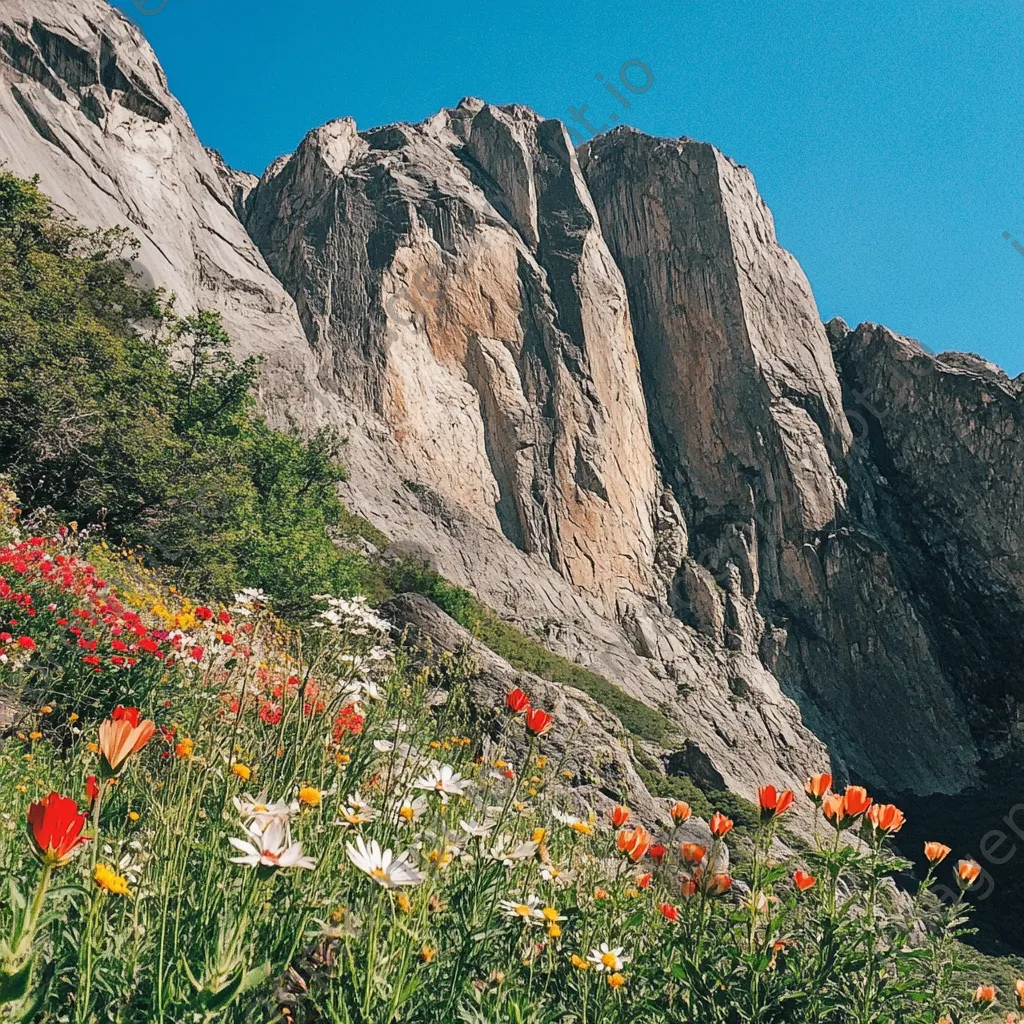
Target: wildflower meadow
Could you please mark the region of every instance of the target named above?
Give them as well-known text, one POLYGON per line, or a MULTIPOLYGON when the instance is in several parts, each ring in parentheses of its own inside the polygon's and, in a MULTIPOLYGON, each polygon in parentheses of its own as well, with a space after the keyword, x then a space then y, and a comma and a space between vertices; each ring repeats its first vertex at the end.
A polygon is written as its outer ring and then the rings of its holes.
POLYGON ((937 843, 927 845, 928 874, 898 891, 891 878, 911 868, 888 848, 904 817, 856 786, 832 793, 830 776, 816 775, 799 795, 765 784, 759 794, 760 822, 743 857, 730 856, 734 822, 716 812, 705 844, 684 840, 689 805, 663 799, 658 820, 642 820, 623 802, 600 814, 580 808, 547 746, 560 721, 518 688, 496 709, 472 705, 472 664, 457 656, 417 651, 362 599, 319 598, 320 613, 302 627, 284 626, 260 590, 244 590, 225 606, 202 605, 163 585, 132 556, 91 545, 68 526, 46 531, 20 527, 12 494, 0 506, 0 685, 15 720, 0 751, 0 1014, 4 1019, 73 1022, 187 1021, 470 1022, 929 1022, 1011 1020, 1024 986, 1006 992, 964 970, 958 952, 967 914, 962 900, 981 868, 937 843), (779 831, 799 800, 814 806, 814 834, 797 847, 779 831), (961 900, 941 902, 934 893, 937 881, 956 885, 961 900))

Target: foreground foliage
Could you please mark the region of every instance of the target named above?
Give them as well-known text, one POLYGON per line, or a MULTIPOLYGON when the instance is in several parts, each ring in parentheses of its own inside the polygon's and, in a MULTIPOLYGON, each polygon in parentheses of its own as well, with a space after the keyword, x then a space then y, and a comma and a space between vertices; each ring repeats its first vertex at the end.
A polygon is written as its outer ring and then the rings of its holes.
POLYGON ((0 1002, 8 1018, 56 1021, 447 1021, 924 1022, 1003 1019, 1013 997, 967 979, 956 958, 964 905, 936 899, 935 871, 957 878, 960 895, 976 879, 977 864, 963 860, 950 873, 945 846, 928 850, 933 867, 913 898, 898 894, 889 877, 910 867, 886 848, 903 815, 854 787, 833 795, 827 775, 808 780, 806 797, 817 806, 818 841, 794 863, 784 858, 773 836, 794 806, 794 794, 764 787, 750 856, 741 870, 727 866, 734 822, 722 813, 697 826, 686 803, 665 801, 663 819, 642 821, 621 804, 593 814, 560 785, 562 767, 549 753, 560 722, 516 690, 502 708, 470 710, 470 667, 449 656, 428 658, 391 643, 389 627, 361 600, 330 599, 313 629, 285 630, 258 591, 241 592, 229 607, 197 605, 157 585, 136 563, 110 557, 103 573, 82 557, 73 529, 46 536, 20 535, 13 512, 0 501, 0 529, 11 533, 0 553, 0 683, 30 706, 0 751, 0 880, 11 898, 0 903, 0 1002))

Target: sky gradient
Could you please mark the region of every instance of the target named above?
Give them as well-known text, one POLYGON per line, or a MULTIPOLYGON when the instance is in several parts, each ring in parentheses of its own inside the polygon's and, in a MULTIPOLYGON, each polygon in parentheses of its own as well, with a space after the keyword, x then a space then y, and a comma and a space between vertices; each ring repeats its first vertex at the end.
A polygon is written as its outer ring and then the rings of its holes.
MULTIPOLYGON (((761 193, 773 211, 780 242, 798 257, 809 278, 823 317, 882 323, 931 347, 978 352, 1015 375, 1024 372, 1024 5, 1017 0, 992 0, 970 5, 946 0, 903 0, 897 5, 869 0, 692 3, 688 0, 521 1, 500 7, 455 1, 329 4, 291 0, 116 0, 147 34, 204 144, 220 150, 230 165, 258 173, 276 156, 293 150, 307 130, 335 117, 353 116, 361 129, 400 120, 418 121, 470 94, 498 104, 517 102, 568 122, 582 139, 591 134, 569 114, 572 107, 596 127, 618 120, 652 134, 705 139, 753 170, 761 193), (627 93, 617 80, 627 60, 647 64, 654 79, 644 93, 627 93), (632 103, 627 111, 604 87, 610 82, 632 103)), ((644 70, 634 63, 630 80, 643 86, 644 70)))

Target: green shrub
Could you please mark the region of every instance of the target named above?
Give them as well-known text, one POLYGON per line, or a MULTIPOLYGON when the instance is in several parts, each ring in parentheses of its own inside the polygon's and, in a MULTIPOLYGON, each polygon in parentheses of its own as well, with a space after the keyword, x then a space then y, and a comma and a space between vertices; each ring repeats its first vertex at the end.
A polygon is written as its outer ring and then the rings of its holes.
POLYGON ((237 363, 229 355, 229 339, 213 312, 178 318, 159 292, 139 287, 130 263, 136 247, 124 230, 89 232, 56 214, 35 183, 0 172, 0 471, 7 473, 29 512, 46 508, 100 530, 112 541, 142 547, 183 586, 210 597, 224 597, 243 587, 265 588, 286 612, 299 613, 312 593, 358 593, 366 575, 364 563, 334 546, 328 531, 372 528, 347 515, 335 494, 343 475, 338 439, 327 430, 307 439, 270 428, 255 410, 256 360, 237 363))

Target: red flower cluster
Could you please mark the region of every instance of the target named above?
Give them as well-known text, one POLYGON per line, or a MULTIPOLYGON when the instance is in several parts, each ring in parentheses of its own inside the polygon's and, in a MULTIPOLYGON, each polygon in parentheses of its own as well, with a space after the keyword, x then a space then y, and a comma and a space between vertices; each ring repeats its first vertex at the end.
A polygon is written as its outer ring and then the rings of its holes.
POLYGON ((525 717, 525 725, 528 730, 538 736, 546 735, 551 729, 553 722, 553 715, 541 709, 533 707, 527 695, 523 690, 516 688, 509 692, 506 698, 506 707, 515 714, 523 713, 525 717))

